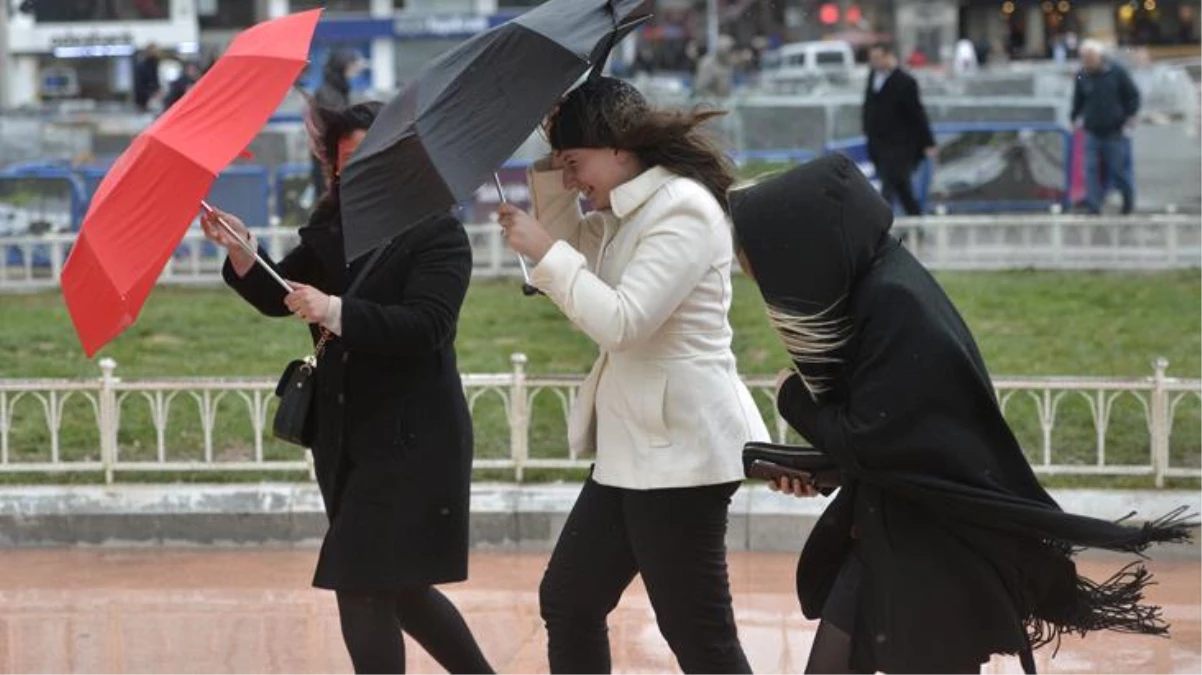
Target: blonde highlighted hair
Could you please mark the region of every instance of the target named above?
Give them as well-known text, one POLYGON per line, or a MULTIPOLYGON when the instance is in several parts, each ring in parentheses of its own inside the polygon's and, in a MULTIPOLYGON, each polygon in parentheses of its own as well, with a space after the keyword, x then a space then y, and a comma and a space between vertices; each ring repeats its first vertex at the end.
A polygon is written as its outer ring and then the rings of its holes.
POLYGON ((794 363, 794 369, 813 398, 817 399, 819 395, 829 391, 828 376, 807 374, 800 368, 805 365, 836 365, 842 362, 836 352, 850 340, 852 332, 850 319, 833 316, 835 308, 843 301, 839 301, 829 307, 814 314, 804 314, 770 303, 766 307, 768 319, 794 363))

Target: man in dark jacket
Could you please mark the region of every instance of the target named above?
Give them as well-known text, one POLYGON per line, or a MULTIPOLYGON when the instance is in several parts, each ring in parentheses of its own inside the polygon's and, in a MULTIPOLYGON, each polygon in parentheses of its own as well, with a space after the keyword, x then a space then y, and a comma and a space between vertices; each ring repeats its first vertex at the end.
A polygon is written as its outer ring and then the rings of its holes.
POLYGON ((165 112, 185 95, 196 83, 203 73, 200 64, 194 61, 186 61, 180 76, 171 83, 163 103, 163 111, 165 112))
POLYGON ((921 102, 918 85, 914 78, 900 69, 895 49, 891 44, 883 43, 873 46, 868 53, 872 67, 862 111, 863 131, 867 139, 868 153, 880 180, 882 194, 891 204, 896 196, 908 215, 919 215, 921 210, 912 190, 911 177, 915 169, 924 156, 935 157, 936 146, 927 116, 921 102))
POLYGON ((160 53, 158 47, 154 44, 149 44, 135 68, 134 79, 134 98, 137 108, 143 112, 148 110, 150 102, 159 96, 162 88, 158 70, 160 62, 160 53))
POLYGON ((1122 194, 1124 215, 1130 213, 1134 207, 1134 187, 1131 172, 1131 147, 1127 131, 1133 127, 1140 104, 1140 94, 1128 73, 1121 67, 1108 59, 1101 44, 1088 39, 1081 47, 1082 68, 1076 78, 1071 114, 1074 124, 1085 131, 1085 152, 1086 206, 1091 213, 1100 213, 1105 194, 1102 178, 1103 167, 1106 175, 1105 185, 1116 187, 1122 194))

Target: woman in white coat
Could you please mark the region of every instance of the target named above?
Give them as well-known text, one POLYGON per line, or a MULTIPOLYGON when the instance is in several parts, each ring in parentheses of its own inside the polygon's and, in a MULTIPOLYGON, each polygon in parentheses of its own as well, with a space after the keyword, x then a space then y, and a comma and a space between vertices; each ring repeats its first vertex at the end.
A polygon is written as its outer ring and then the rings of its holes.
POLYGON ((532 168, 530 180, 535 217, 505 204, 499 219, 511 248, 536 262, 530 280, 599 346, 600 355, 579 393, 569 421, 569 443, 576 452, 596 454, 594 467, 565 525, 540 586, 540 609, 547 626, 551 672, 606 673, 611 669, 606 618, 636 574, 641 574, 662 632, 684 672, 750 673, 733 620, 726 562, 725 536, 729 503, 743 476, 740 452, 744 442, 769 438, 764 422, 737 373, 730 324, 732 242, 725 195, 734 178, 728 159, 697 128, 718 113, 654 112, 633 86, 611 78, 596 78, 570 93, 552 114, 546 130, 555 154, 532 168), (597 209, 583 216, 578 203, 582 195, 597 209))

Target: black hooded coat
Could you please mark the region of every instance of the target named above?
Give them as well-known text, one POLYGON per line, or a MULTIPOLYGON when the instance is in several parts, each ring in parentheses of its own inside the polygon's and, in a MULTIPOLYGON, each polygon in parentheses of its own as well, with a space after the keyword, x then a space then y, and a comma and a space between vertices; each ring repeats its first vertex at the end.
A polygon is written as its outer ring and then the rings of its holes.
POLYGON ((863 565, 852 634, 852 666, 862 672, 941 672, 988 660, 993 653, 1021 654, 1053 640, 1063 633, 1108 629, 1155 634, 1166 632, 1157 607, 1139 604, 1149 575, 1141 565, 1131 565, 1100 585, 1078 576, 1072 557, 1078 546, 1138 553, 1154 542, 1186 540, 1190 527, 1178 512, 1141 526, 1129 526, 1063 512, 1038 481, 1001 412, 987 369, 968 327, 935 279, 889 232, 893 213, 851 160, 831 155, 731 195, 732 213, 738 242, 768 305, 793 315, 816 316, 844 330, 846 339, 821 358, 799 357, 777 400, 782 417, 840 465, 845 484, 817 524, 802 553, 797 572, 797 588, 804 615, 818 618, 852 547, 863 565))

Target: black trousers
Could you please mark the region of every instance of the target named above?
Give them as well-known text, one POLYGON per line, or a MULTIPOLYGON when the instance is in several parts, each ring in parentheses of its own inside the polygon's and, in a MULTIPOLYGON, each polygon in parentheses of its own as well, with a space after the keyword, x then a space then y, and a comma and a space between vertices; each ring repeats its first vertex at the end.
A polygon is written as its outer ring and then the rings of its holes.
POLYGON ((606 619, 636 574, 641 574, 660 629, 684 673, 751 673, 750 667, 739 642, 733 614, 726 560, 725 536, 730 499, 740 483, 662 490, 629 490, 600 485, 590 478, 585 484, 559 538, 540 587, 540 610, 548 631, 550 670, 554 673, 609 673, 611 665, 606 619))
POLYGON ((900 202, 907 215, 921 215, 921 208, 913 193, 912 176, 918 164, 909 156, 910 152, 890 149, 877 150, 874 165, 881 183, 881 193, 883 198, 892 205, 895 198, 900 202))

